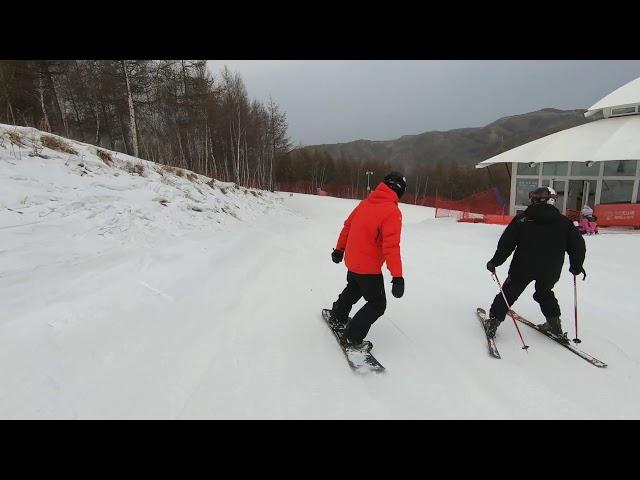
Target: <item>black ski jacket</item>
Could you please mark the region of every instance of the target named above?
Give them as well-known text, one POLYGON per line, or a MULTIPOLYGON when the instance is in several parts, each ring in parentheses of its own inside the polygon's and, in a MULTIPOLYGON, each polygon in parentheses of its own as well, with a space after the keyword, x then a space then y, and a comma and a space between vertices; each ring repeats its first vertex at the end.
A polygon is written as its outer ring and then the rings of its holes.
POLYGON ((582 268, 586 251, 585 243, 579 231, 569 219, 560 213, 556 206, 545 204, 535 204, 530 206, 523 212, 515 216, 503 233, 498 243, 497 249, 491 261, 496 266, 503 264, 515 249, 515 253, 509 269, 509 276, 520 279, 531 279, 557 282, 561 274, 565 252, 569 254, 570 266, 578 269, 582 268))

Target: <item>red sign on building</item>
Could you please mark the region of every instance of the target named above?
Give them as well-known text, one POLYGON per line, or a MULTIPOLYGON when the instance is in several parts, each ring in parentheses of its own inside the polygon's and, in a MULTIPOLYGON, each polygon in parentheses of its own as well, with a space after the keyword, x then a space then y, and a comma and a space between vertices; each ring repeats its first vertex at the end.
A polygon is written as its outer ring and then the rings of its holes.
POLYGON ((640 228, 640 204, 628 204, 616 204, 596 205, 594 209, 594 213, 597 217, 598 226, 631 226, 640 228))

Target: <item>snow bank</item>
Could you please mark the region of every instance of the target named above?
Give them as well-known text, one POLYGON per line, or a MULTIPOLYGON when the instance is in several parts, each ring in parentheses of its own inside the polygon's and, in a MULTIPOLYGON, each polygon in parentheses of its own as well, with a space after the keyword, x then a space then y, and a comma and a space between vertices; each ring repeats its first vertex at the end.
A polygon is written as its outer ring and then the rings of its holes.
POLYGON ((68 225, 82 233, 113 237, 123 242, 133 242, 140 236, 151 240, 162 234, 180 236, 193 230, 208 229, 214 224, 223 224, 230 221, 247 221, 272 209, 279 201, 277 196, 263 191, 238 187, 234 184, 221 182, 184 170, 164 166, 116 152, 41 132, 35 129, 0 124, 0 229, 18 228, 27 225, 68 221, 68 225), (43 146, 47 144, 59 142, 61 150, 43 146))

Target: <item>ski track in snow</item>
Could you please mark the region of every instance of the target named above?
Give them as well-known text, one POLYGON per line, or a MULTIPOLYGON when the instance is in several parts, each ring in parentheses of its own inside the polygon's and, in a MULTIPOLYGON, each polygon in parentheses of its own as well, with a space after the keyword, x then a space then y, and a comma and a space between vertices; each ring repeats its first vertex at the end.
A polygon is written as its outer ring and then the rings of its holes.
MULTIPOLYGON (((401 300, 391 296, 389 272, 384 270, 388 310, 371 328, 374 354, 386 368, 385 375, 354 375, 322 318, 320 309, 329 307, 347 282, 345 264, 332 264, 330 254, 345 218, 356 205, 356 201, 305 195, 248 191, 221 182, 210 188, 203 177, 193 182, 179 176, 158 174, 153 164, 117 153, 113 168, 96 159, 94 146, 69 141, 79 153, 76 157, 45 149, 48 159, 28 156, 30 148, 6 148, 8 126, 0 125, 0 418, 400 418, 573 418, 640 418, 640 331, 635 281, 640 260, 639 236, 619 234, 586 237, 588 278, 578 284, 581 348, 606 362, 608 369, 597 369, 531 329, 520 328, 530 351, 525 354, 509 317, 499 328, 496 340, 502 360, 490 359, 475 313, 476 307, 488 308, 497 290, 484 266, 493 253, 503 227, 433 219, 433 209, 401 204, 404 219, 402 248, 407 291, 401 300), (131 175, 126 169, 127 162, 145 163, 146 176, 131 175)), ((555 291, 563 311, 563 325, 573 337, 573 286, 567 263, 555 291)), ((513 309, 535 323, 543 321, 530 284, 513 309)), ((508 263, 497 270, 503 281, 508 263)))

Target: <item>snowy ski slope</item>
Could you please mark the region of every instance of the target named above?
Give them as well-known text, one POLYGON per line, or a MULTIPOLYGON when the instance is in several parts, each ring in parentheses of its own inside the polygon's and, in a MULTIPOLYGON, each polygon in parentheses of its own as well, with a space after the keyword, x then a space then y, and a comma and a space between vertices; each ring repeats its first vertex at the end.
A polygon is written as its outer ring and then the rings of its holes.
MULTIPOLYGON (((279 418, 468 419, 640 418, 640 333, 637 280, 640 261, 640 236, 630 234, 587 236, 586 281, 578 284, 581 347, 609 364, 607 369, 596 368, 525 326, 521 330, 531 348, 525 354, 510 319, 500 327, 496 341, 503 359, 490 359, 475 313, 476 306, 488 307, 497 289, 485 267, 504 227, 433 219, 433 209, 401 204, 404 217, 402 247, 406 284, 404 298, 391 297, 389 272, 384 270, 388 302, 387 312, 371 329, 374 353, 387 369, 385 375, 354 375, 320 316, 320 309, 329 307, 345 284, 346 267, 331 262, 330 255, 343 222, 357 202, 328 197, 252 191, 199 176, 188 178, 160 170, 155 164, 114 152, 111 167, 98 158, 94 146, 66 140, 77 151, 76 155, 38 147, 40 131, 0 124, 0 418, 279 418), (128 172, 132 165, 143 165, 142 175, 128 172), (12 143, 9 132, 20 136, 23 146, 12 143)), ((563 324, 573 338, 573 283, 565 264, 565 274, 555 289, 563 310, 563 324)), ((515 306, 519 314, 535 322, 543 321, 530 286, 515 306)), ((507 265, 497 269, 502 280, 506 275, 507 265)))

